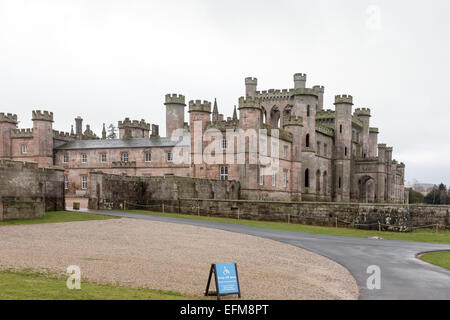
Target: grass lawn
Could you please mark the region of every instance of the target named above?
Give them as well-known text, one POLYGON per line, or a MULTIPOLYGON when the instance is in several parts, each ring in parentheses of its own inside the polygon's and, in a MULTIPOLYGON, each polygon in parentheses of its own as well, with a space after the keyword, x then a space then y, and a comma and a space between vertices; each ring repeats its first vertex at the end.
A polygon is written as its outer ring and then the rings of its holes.
POLYGON ((61 278, 53 277, 41 274, 22 272, 0 271, 0 300, 132 300, 170 300, 197 299, 201 297, 192 297, 186 296, 173 292, 166 292, 157 290, 143 289, 135 289, 110 285, 100 285, 81 281, 81 290, 69 290, 66 286, 66 278, 61 278))
POLYGON ((239 224, 264 228, 310 233, 344 236, 359 237, 366 238, 370 236, 381 236, 383 239, 413 241, 435 243, 450 244, 450 230, 440 230, 437 234, 434 229, 417 229, 412 232, 406 233, 384 231, 380 232, 373 230, 365 230, 349 228, 342 228, 315 226, 308 225, 292 224, 277 222, 256 221, 248 220, 240 220, 228 218, 212 217, 208 217, 193 215, 166 213, 156 212, 141 210, 126 210, 126 212, 180 218, 211 221, 239 224))
POLYGON ((433 252, 427 253, 421 256, 421 259, 429 263, 445 268, 450 270, 450 251, 443 251, 441 252, 433 252))
POLYGON ((49 223, 66 222, 78 221, 95 220, 100 220, 113 219, 114 217, 92 214, 80 212, 58 211, 51 212, 46 212, 45 217, 41 219, 32 219, 18 220, 0 221, 0 226, 9 225, 35 224, 49 223))

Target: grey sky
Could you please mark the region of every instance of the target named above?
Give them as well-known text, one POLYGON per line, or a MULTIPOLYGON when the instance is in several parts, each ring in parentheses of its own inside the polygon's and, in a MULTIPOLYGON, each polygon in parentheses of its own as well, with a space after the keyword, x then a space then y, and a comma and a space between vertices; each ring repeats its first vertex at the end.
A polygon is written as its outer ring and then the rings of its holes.
POLYGON ((449 134, 450 102, 449 78, 450 65, 449 22, 450 1, 436 1, 299 1, 205 1, 198 0, 182 1, 90 0, 86 1, 0 0, 0 111, 18 113, 23 128, 31 126, 31 110, 37 108, 55 112, 55 129, 69 131, 74 118, 79 115, 100 135, 102 123, 116 123, 127 116, 133 119, 143 119, 161 125, 160 132, 166 132, 163 101, 165 93, 181 93, 190 99, 218 100, 220 112, 231 116, 233 106, 244 92, 244 77, 250 76, 258 77, 258 89, 293 88, 292 75, 297 72, 308 73, 308 85, 325 85, 325 108, 332 108, 334 94, 353 94, 356 107, 371 107, 373 116, 371 125, 380 128, 379 142, 394 146, 394 158, 406 163, 406 178, 436 183, 442 181, 450 185, 450 143, 449 134))

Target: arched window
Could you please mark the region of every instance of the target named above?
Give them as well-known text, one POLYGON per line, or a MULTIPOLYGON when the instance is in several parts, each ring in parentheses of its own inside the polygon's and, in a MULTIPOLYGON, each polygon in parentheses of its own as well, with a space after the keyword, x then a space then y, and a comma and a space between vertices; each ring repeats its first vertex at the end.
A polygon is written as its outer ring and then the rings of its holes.
POLYGON ((306 139, 305 143, 306 147, 309 147, 310 145, 310 135, 308 134, 306 135, 306 139))
POLYGON ((310 105, 308 105, 307 108, 307 117, 311 116, 310 115, 310 105))
POLYGON ((305 188, 309 188, 309 169, 306 169, 305 172, 304 182, 305 184, 305 188))
POLYGON ((317 170, 316 175, 316 193, 319 194, 320 194, 321 190, 321 186, 320 182, 321 174, 320 170, 317 170))
POLYGON ((323 174, 323 191, 326 196, 328 193, 328 181, 327 172, 326 170, 323 174))

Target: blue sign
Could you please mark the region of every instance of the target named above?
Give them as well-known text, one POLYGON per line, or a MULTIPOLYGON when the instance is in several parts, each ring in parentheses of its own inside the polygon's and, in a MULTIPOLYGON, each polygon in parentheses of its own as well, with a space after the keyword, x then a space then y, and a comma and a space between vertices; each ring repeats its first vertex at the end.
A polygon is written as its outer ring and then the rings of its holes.
POLYGON ((229 263, 227 264, 215 264, 216 272, 217 286, 218 294, 232 294, 239 293, 239 287, 237 274, 236 267, 236 263, 229 263))

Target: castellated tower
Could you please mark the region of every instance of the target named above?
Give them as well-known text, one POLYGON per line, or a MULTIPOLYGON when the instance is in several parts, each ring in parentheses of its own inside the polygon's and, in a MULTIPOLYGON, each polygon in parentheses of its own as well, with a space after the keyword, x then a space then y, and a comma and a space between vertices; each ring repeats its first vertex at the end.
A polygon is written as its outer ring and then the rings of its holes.
POLYGON ((352 114, 353 98, 349 95, 339 95, 335 97, 335 108, 336 112, 335 129, 336 134, 335 143, 335 173, 334 180, 335 200, 347 202, 350 201, 351 171, 351 153, 352 125, 352 114))
POLYGON ((325 89, 324 86, 321 86, 317 85, 313 87, 313 88, 318 95, 318 100, 317 109, 316 111, 318 112, 323 110, 324 92, 325 89))
POLYGON ((205 147, 206 142, 203 141, 203 136, 206 130, 207 123, 211 121, 211 102, 198 100, 190 100, 189 103, 190 134, 191 144, 191 176, 201 178, 206 171, 203 162, 203 151, 205 147))
POLYGON ((119 135, 119 139, 142 138, 148 138, 150 130, 150 124, 143 119, 141 121, 135 120, 131 121, 129 118, 125 118, 124 121, 118 121, 119 135))
MULTIPOLYGON (((302 186, 302 199, 308 201, 313 201, 316 199, 315 180, 315 173, 318 168, 318 164, 316 160, 316 112, 318 101, 318 95, 314 89, 306 88, 298 88, 293 91, 292 97, 293 99, 293 106, 291 114, 302 118, 303 127, 301 131, 302 168, 303 171, 301 175, 302 179, 301 188, 302 186)), ((306 79, 306 75, 302 76, 306 79)))
POLYGON ((53 112, 37 110, 32 111, 33 131, 33 143, 36 148, 35 156, 39 166, 44 167, 48 167, 53 165, 53 131, 52 127, 53 119, 53 112))
POLYGON ((293 137, 292 146, 292 165, 290 171, 291 175, 290 179, 292 187, 292 198, 298 200, 296 201, 301 201, 302 183, 301 177, 302 175, 302 139, 301 141, 302 133, 302 129, 303 125, 301 116, 290 115, 286 115, 283 121, 284 125, 283 126, 284 130, 291 132, 293 137))
POLYGON ((257 86, 257 78, 248 77, 246 78, 245 78, 246 96, 254 97, 256 96, 257 86))
POLYGON ((369 157, 372 158, 376 158, 377 156, 378 136, 379 132, 378 128, 374 128, 373 127, 369 128, 369 157))
POLYGON ((298 89, 305 88, 306 86, 307 75, 302 73, 297 73, 293 75, 294 83, 294 89, 298 89))
POLYGON ((355 110, 355 115, 358 119, 362 121, 363 125, 362 135, 361 138, 362 148, 362 152, 359 156, 363 158, 365 158, 369 157, 370 152, 369 151, 370 119, 371 116, 369 108, 358 108, 356 109, 355 110))
POLYGON ((76 137, 77 140, 82 140, 83 136, 83 125, 82 127, 83 120, 79 115, 76 119, 75 117, 76 131, 75 130, 76 137))
POLYGON ((17 120, 17 115, 9 113, 8 114, 0 113, 0 159, 7 158, 11 157, 12 153, 11 146, 11 131, 17 128, 18 121, 17 120))
POLYGON ((240 139, 245 139, 244 145, 237 149, 237 158, 244 158, 246 163, 239 166, 239 173, 242 189, 253 189, 257 188, 260 167, 258 161, 258 151, 259 153, 258 138, 259 130, 261 127, 261 118, 262 112, 260 99, 249 96, 239 98, 239 104, 238 108, 239 112, 239 128, 244 132, 238 140, 238 145, 243 142, 239 142, 240 139), (252 133, 256 133, 256 135, 251 136, 252 133), (256 139, 256 141, 249 141, 252 139, 256 139), (257 147, 251 147, 252 144, 257 147))
MULTIPOLYGON (((184 129, 184 113, 186 104, 185 103, 185 96, 180 94, 181 95, 173 94, 168 94, 165 96, 166 116, 166 136, 169 137, 175 134, 175 130, 179 129, 184 129)), ((180 130, 179 131, 181 136, 182 135, 180 130)))

